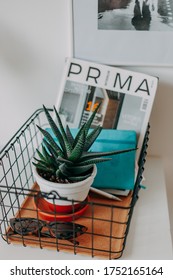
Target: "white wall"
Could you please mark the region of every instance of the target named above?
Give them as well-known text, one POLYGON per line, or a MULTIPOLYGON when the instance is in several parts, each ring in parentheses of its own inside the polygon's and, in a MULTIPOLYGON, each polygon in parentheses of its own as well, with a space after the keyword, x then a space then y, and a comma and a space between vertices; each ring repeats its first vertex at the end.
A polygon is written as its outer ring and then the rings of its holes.
POLYGON ((64 63, 64 59, 70 51, 69 36, 69 10, 68 0, 0 0, 0 102, 0 117, 1 115, 0 128, 1 133, 0 142, 2 146, 13 134, 16 130, 30 115, 35 109, 39 108, 44 104, 51 107, 55 102, 59 87, 61 73, 64 63))
MULTIPOLYGON (((58 92, 65 55, 67 57, 70 53, 70 22, 68 6, 69 0, 0 0, 0 129, 1 133, 0 138, 0 146, 2 147, 13 134, 30 115, 36 109, 44 105, 51 106, 55 103, 58 92)), ((171 221, 173 221, 173 141, 173 68, 149 67, 130 67, 130 69, 139 71, 158 76, 160 80, 159 86, 150 121, 151 127, 149 154, 163 157, 166 177, 168 196, 171 221)))
POLYGON ((150 74, 159 77, 159 85, 153 108, 151 115, 150 122, 151 127, 150 132, 150 138, 149 143, 148 154, 154 156, 159 156, 163 158, 164 169, 165 173, 165 177, 167 189, 168 203, 170 218, 172 237, 173 241, 173 67, 148 67, 131 67, 132 70, 135 70, 150 74))

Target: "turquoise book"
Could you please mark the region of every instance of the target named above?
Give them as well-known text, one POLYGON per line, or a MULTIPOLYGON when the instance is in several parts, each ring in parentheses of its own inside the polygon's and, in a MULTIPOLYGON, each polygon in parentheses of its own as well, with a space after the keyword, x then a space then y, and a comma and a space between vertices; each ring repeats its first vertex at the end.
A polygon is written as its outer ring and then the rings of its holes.
MULTIPOLYGON (((134 188, 135 178, 135 167, 136 151, 129 152, 111 156, 112 160, 97 164, 97 174, 93 183, 93 187, 100 188, 105 188, 103 189, 109 188, 131 190, 134 188)), ((134 131, 107 129, 103 129, 94 144, 92 145, 91 150, 97 152, 103 151, 120 150, 136 148, 137 142, 136 132, 134 131)))
MULTIPOLYGON (((135 167, 136 151, 129 152, 111 156, 111 160, 97 164, 97 174, 95 178, 94 182, 92 186, 96 188, 104 189, 108 188, 115 189, 131 190, 134 188, 135 178, 135 167)), ((101 152, 106 151, 104 152, 115 150, 119 150, 132 149, 137 147, 137 137, 135 131, 127 130, 106 129, 102 129, 101 133, 91 147, 91 152, 101 152)), ((75 136, 78 130, 79 129, 71 129, 72 134, 75 136)), ((48 127, 47 131, 53 135, 52 131, 48 127)))

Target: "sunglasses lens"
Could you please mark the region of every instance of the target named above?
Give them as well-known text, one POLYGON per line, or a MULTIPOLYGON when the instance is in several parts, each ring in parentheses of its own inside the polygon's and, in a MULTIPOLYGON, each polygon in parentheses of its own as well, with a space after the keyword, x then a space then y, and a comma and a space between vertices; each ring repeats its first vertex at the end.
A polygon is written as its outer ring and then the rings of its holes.
POLYGON ((84 226, 78 224, 58 222, 53 222, 49 224, 49 227, 53 236, 57 238, 64 239, 68 239, 66 240, 79 236, 85 232, 86 232, 87 228, 84 226))
POLYGON ((41 222, 36 219, 28 218, 29 219, 25 218, 20 218, 22 219, 15 219, 12 221, 10 221, 11 226, 15 232, 21 235, 27 235, 29 233, 33 233, 39 229, 41 229, 43 226, 41 222))

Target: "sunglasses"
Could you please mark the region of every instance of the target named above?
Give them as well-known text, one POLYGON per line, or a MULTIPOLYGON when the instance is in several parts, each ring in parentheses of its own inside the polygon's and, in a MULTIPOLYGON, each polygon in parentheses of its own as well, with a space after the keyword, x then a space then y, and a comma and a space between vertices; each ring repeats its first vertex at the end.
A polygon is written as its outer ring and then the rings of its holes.
POLYGON ((83 234, 87 231, 87 227, 86 227, 82 225, 70 222, 50 222, 48 223, 44 221, 38 219, 32 218, 13 218, 11 219, 10 220, 10 224, 11 228, 14 232, 9 234, 11 235, 14 234, 18 234, 22 236, 31 235, 35 235, 41 237, 49 237, 63 240, 67 240, 74 244, 75 245, 79 245, 79 242, 74 239, 83 234), (43 231, 43 230, 46 226, 47 230, 48 231, 43 231))

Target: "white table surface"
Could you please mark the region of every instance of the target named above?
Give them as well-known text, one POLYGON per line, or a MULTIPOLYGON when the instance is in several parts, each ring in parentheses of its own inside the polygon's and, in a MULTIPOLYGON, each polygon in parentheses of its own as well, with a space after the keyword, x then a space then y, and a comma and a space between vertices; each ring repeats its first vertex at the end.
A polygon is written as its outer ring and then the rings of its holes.
MULTIPOLYGON (((148 188, 145 190, 141 190, 139 194, 139 199, 135 207, 132 219, 125 249, 121 260, 172 260, 173 258, 172 245, 168 210, 165 183, 163 169, 161 160, 157 158, 148 158, 145 168, 145 182, 142 183, 148 188)), ((0 260, 20 260, 18 259, 26 260, 30 259, 31 260, 59 260, 84 260, 93 259, 90 256, 76 255, 68 253, 57 252, 53 250, 25 247, 17 245, 9 245, 0 237, 0 260)))

